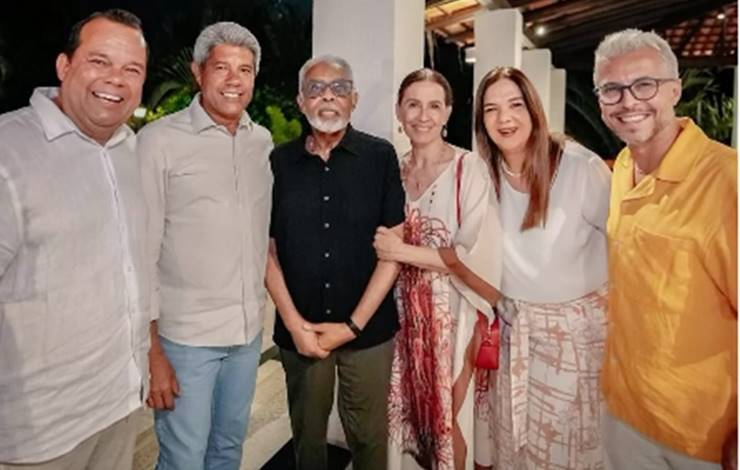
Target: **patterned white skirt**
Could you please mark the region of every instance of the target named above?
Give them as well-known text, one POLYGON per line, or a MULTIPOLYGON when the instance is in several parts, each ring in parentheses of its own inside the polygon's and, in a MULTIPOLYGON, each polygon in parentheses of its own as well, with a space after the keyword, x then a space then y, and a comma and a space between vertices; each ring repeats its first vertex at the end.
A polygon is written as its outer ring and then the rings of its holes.
POLYGON ((492 463, 494 469, 507 470, 554 469, 571 470, 604 468, 601 429, 602 395, 599 382, 606 332, 607 287, 603 287, 581 298, 562 303, 537 304, 505 298, 498 305, 502 322, 500 364, 498 372, 492 375, 491 404, 492 463))

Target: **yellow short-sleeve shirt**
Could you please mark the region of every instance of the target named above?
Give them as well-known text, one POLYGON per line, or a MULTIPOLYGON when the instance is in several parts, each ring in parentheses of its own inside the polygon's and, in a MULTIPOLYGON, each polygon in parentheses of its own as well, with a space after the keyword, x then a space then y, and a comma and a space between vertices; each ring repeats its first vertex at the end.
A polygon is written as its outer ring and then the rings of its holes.
POLYGON ((689 119, 680 119, 682 131, 656 170, 634 186, 633 160, 628 149, 622 151, 615 162, 608 225, 610 291, 608 336, 602 381, 609 412, 656 441, 685 454, 704 460, 719 461, 724 440, 737 421, 737 152, 709 138, 689 119))

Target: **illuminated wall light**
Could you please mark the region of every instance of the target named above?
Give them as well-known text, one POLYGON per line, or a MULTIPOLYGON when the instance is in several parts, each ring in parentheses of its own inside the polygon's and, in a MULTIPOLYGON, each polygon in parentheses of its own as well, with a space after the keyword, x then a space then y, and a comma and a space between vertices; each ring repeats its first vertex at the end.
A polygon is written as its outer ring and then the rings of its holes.
POLYGON ((535 34, 538 36, 543 36, 547 33, 547 29, 544 25, 540 25, 535 28, 535 34))
POLYGON ((725 13, 719 13, 716 18, 719 20, 724 20, 726 17, 725 13))

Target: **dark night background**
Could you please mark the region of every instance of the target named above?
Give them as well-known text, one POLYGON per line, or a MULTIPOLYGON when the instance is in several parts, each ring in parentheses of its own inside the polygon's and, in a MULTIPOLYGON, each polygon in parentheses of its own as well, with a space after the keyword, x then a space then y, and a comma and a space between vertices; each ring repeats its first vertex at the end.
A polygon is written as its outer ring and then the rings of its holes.
POLYGON ((92 12, 116 7, 127 9, 142 19, 150 51, 148 77, 144 94, 145 100, 172 57, 185 47, 191 47, 201 29, 207 25, 220 20, 236 21, 250 29, 258 38, 263 49, 263 60, 256 88, 266 82, 276 87, 295 90, 297 86, 297 70, 310 54, 311 2, 306 0, 117 0, 93 0, 45 2, 19 0, 4 7, 0 19, 0 61, 4 61, 6 71, 0 78, 0 112, 12 110, 27 104, 34 86, 50 86, 58 83, 54 69, 54 62, 72 25, 92 12))
MULTIPOLYGON (((143 104, 160 103, 161 85, 173 79, 181 85, 191 80, 186 66, 189 59, 189 50, 202 27, 220 20, 236 21, 251 30, 262 44, 263 56, 253 102, 248 109, 253 118, 267 125, 266 105, 277 105, 286 118, 300 121, 300 116, 293 102, 297 89, 297 71, 311 55, 312 0, 138 0, 24 1, 6 2, 0 15, 0 114, 27 105, 34 86, 57 86, 54 63, 72 25, 94 11, 117 7, 129 10, 142 19, 150 51, 148 76, 143 95, 143 104)), ((443 73, 451 83, 454 91, 455 107, 449 125, 449 141, 468 148, 471 143, 472 66, 465 63, 463 50, 427 34, 425 65, 432 66, 443 73)), ((568 81, 566 115, 566 132, 605 157, 613 156, 622 146, 601 123, 596 102, 591 91, 591 70, 568 70, 568 81)), ((732 67, 693 71, 706 81, 712 81, 711 93, 722 99, 732 101, 734 73, 732 67)), ((719 129, 725 137, 732 132, 733 116, 726 116, 719 129)), ((696 107, 695 102, 679 111, 691 116, 696 107)), ((184 90, 183 97, 189 100, 193 90, 184 90)), ((685 90, 684 101, 689 101, 693 94, 685 90)), ((182 106, 182 101, 171 105, 182 106)), ((704 94, 699 101, 706 100, 704 94)))

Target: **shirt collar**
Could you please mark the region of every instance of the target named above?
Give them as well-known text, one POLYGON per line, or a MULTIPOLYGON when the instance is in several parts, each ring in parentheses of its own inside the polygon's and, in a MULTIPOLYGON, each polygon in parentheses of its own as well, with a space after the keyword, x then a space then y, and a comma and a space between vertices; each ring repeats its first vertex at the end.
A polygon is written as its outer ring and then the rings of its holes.
MULTIPOLYGON (((214 127, 224 128, 224 126, 216 123, 202 106, 201 101, 202 94, 199 92, 193 98, 189 107, 189 112, 194 132, 199 133, 207 129, 214 127)), ((239 124, 239 128, 251 129, 253 125, 253 122, 246 111, 243 111, 239 124)))
MULTIPOLYGON (((342 148, 351 154, 357 156, 361 155, 362 151, 362 144, 358 141, 359 133, 349 124, 348 124, 344 135, 334 149, 342 148)), ((310 127, 309 130, 302 136, 300 141, 303 152, 302 153, 303 156, 315 156, 307 151, 305 147, 306 140, 311 134, 310 127)))
MULTIPOLYGON (((681 130, 676 139, 663 158, 654 173, 655 179, 667 181, 679 182, 685 179, 688 175, 702 149, 709 140, 705 133, 689 118, 679 118, 679 123, 681 130)), ((624 151, 624 156, 620 160, 625 169, 632 170, 634 163, 630 152, 627 147, 624 151)))
POLYGON ((361 144, 358 140, 359 135, 357 131, 349 124, 348 124, 346 133, 340 141, 337 147, 341 147, 353 154, 357 156, 361 155, 361 144))
MULTIPOLYGON (((29 103, 38 116, 47 141, 52 141, 63 135, 71 133, 75 133, 83 138, 99 145, 96 141, 82 132, 74 123, 59 107, 54 100, 59 96, 59 87, 39 87, 34 90, 29 103)), ((112 147, 122 142, 134 133, 126 124, 122 124, 114 133, 106 143, 104 147, 112 147)))

